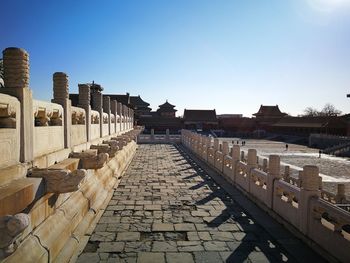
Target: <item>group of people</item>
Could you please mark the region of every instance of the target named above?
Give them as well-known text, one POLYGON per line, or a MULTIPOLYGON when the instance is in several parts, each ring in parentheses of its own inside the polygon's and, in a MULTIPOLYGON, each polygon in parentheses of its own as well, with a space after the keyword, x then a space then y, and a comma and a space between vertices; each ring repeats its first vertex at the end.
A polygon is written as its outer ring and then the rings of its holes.
MULTIPOLYGON (((246 142, 245 141, 241 141, 241 145, 244 146, 245 146, 246 142)), ((237 145, 239 144, 239 140, 236 141, 237 145)), ((232 142, 233 145, 235 143, 233 139, 232 142)))

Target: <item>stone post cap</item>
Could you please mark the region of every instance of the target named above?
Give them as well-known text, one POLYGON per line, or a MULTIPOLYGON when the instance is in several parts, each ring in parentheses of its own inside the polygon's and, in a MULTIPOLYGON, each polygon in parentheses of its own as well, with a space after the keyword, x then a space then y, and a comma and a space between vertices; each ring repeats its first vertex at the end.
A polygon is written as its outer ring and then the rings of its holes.
POLYGON ((222 144, 222 151, 224 155, 228 155, 229 153, 229 145, 227 141, 224 141, 222 144))
POLYGON ((256 149, 248 149, 248 155, 247 164, 250 165, 256 165, 257 163, 257 153, 256 149))
POLYGON ((3 55, 16 56, 16 57, 18 56, 22 56, 23 58, 27 58, 28 60, 29 56, 28 52, 24 49, 16 47, 9 47, 3 50, 3 55))
POLYGON ((304 190, 311 191, 315 191, 319 190, 320 181, 319 178, 319 169, 317 166, 311 165, 307 165, 303 167, 302 180, 302 187, 304 190))
POLYGON ((240 146, 238 145, 233 145, 232 148, 232 159, 235 160, 239 160, 240 156, 240 146))
MULTIPOLYGON (((68 75, 66 73, 62 72, 55 72, 53 75, 54 80, 56 78, 61 78, 68 77, 68 75)), ((78 85, 83 85, 81 84, 80 84, 78 85)))
POLYGON ((280 156, 278 155, 270 155, 269 158, 269 163, 268 161, 269 167, 269 174, 279 178, 280 176, 280 156))

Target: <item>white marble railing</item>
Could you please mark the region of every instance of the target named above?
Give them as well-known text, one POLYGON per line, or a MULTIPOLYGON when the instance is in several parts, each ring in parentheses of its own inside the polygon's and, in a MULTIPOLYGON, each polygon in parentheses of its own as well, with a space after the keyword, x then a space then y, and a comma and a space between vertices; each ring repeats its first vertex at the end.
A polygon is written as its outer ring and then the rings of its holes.
POLYGON ((63 118, 63 108, 60 104, 45 102, 43 101, 33 100, 33 109, 35 120, 34 134, 33 143, 33 149, 34 157, 37 157, 60 150, 64 149, 64 128, 62 120, 63 118))
POLYGON ((283 219, 285 223, 291 225, 307 238, 315 242, 335 258, 342 262, 350 262, 350 213, 338 207, 342 204, 348 204, 345 195, 344 185, 338 185, 338 194, 332 194, 320 189, 322 184, 317 167, 305 165, 299 173, 300 178, 290 177, 289 172, 289 166, 284 166, 284 172, 281 172, 280 158, 276 155, 271 155, 268 160, 257 157, 256 150, 250 149, 247 155, 235 144, 231 150, 227 150, 226 145, 220 145, 219 139, 214 139, 214 144, 212 145, 209 138, 183 129, 181 141, 183 145, 219 172, 231 183, 242 191, 260 206, 283 219))
POLYGON ((4 94, 0 94, 0 168, 12 165, 18 163, 20 159, 19 157, 20 153, 20 103, 17 98, 4 94))

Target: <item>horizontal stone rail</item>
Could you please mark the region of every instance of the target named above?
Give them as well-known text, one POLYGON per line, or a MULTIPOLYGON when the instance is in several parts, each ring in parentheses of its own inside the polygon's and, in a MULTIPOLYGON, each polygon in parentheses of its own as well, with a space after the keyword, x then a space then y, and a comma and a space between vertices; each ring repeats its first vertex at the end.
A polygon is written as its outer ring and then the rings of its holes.
POLYGON ((86 113, 84 109, 79 107, 76 107, 72 106, 71 109, 72 126, 73 125, 85 125, 86 123, 86 113))
POLYGON ((35 126, 62 126, 63 112, 63 108, 61 105, 54 103, 47 102, 38 100, 33 100, 33 109, 35 120, 35 126))
POLYGON ((331 194, 321 189, 322 181, 317 167, 306 165, 299 173, 299 178, 290 177, 289 166, 285 166, 281 173, 280 158, 276 155, 270 155, 268 159, 259 157, 255 149, 249 149, 247 154, 236 144, 229 150, 227 144, 220 144, 218 139, 214 139, 214 146, 209 148, 203 145, 211 145, 211 139, 183 129, 181 141, 183 145, 221 174, 224 178, 237 187, 266 211, 301 237, 312 247, 316 249, 332 261, 350 262, 350 213, 338 207, 339 204, 347 204, 344 185, 339 184, 337 194, 331 194))
POLYGON ((299 208, 300 196, 300 188, 293 185, 291 185, 286 182, 280 180, 275 182, 274 186, 273 195, 273 210, 287 221, 297 228, 301 228, 301 213, 299 208))
MULTIPOLYGON (((11 166, 16 164, 20 162, 20 120, 21 116, 20 107, 20 103, 18 99, 12 96, 6 95, 0 93, 0 157, 0 168, 11 166)), ((0 177, 0 186, 2 183, 0 177)))
POLYGON ((313 198, 310 201, 310 212, 308 218, 308 232, 307 234, 310 238, 323 247, 327 247, 327 250, 337 253, 337 257, 343 262, 349 262, 350 240, 350 230, 349 213, 321 199, 313 198))

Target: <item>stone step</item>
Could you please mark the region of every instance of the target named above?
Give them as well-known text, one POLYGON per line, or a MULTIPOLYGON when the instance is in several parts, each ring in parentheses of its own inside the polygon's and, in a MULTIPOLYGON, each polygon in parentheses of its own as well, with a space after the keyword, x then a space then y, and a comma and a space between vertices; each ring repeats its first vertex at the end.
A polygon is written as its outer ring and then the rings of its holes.
POLYGON ((16 180, 12 181, 10 184, 6 185, 0 187, 0 216, 9 215, 13 215, 19 213, 25 209, 34 199, 38 188, 42 180, 39 178, 23 178, 16 180))
POLYGON ((48 169, 69 169, 71 171, 77 170, 78 168, 79 163, 80 159, 78 158, 68 158, 56 164, 49 166, 48 169))

